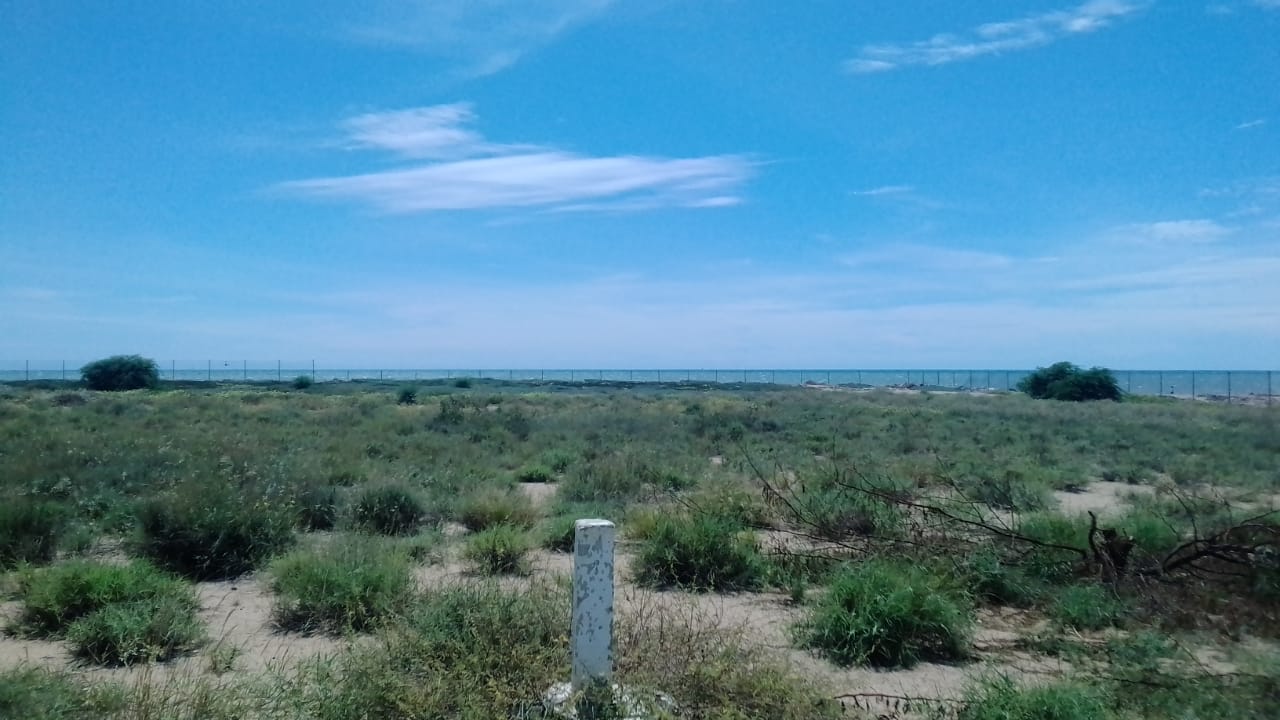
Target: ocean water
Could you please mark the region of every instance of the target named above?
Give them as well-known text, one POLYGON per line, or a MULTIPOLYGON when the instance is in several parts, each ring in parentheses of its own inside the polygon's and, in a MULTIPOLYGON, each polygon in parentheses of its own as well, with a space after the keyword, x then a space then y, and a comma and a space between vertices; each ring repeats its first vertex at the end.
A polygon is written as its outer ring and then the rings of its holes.
MULTIPOLYGON (((471 378, 522 381, 573 382, 644 382, 745 383, 799 385, 808 383, 870 387, 915 386, 941 390, 1012 390, 1031 370, 1021 369, 926 370, 858 369, 421 369, 374 368, 327 368, 299 363, 206 363, 204 367, 180 366, 175 362, 160 368, 164 380, 209 381, 280 381, 311 374, 317 381, 389 380, 402 381, 471 378)), ((1280 395, 1280 371, 1114 370, 1118 383, 1126 392, 1139 395, 1169 395, 1179 397, 1235 397, 1280 395)), ((16 367, 12 364, 0 371, 0 382, 35 380, 76 380, 79 375, 79 366, 39 367, 16 367)))

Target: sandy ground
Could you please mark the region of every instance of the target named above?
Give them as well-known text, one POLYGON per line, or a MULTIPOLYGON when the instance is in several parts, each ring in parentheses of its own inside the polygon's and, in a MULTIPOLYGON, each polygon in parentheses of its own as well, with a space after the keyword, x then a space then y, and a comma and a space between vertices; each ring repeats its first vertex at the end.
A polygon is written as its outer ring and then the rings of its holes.
MULTIPOLYGON (((840 668, 811 653, 791 646, 790 628, 807 610, 791 604, 787 595, 774 592, 718 595, 650 591, 631 583, 632 549, 625 541, 619 545, 615 563, 615 602, 621 627, 655 617, 692 619, 700 627, 729 629, 838 696, 860 695, 856 704, 878 713, 876 695, 956 699, 971 680, 997 671, 1027 682, 1041 682, 1071 670, 1061 661, 1026 650, 1021 639, 1044 628, 1047 621, 1031 612, 1001 608, 978 612, 972 661, 954 664, 923 663, 909 670, 880 671, 864 668, 840 668)), ((254 675, 268 669, 286 669, 302 660, 341 653, 351 641, 276 631, 271 620, 271 595, 259 577, 250 575, 234 581, 199 583, 200 615, 212 641, 191 655, 159 666, 112 669, 89 667, 76 663, 62 643, 22 638, 6 632, 0 639, 0 670, 26 665, 71 669, 88 677, 130 682, 215 673, 254 675)), ((1096 481, 1079 493, 1056 493, 1064 511, 1115 514, 1133 493, 1150 493, 1152 488, 1096 481)), ((476 577, 460 556, 460 543, 454 542, 433 563, 416 568, 415 579, 423 591, 476 577)), ((530 575, 499 580, 505 586, 518 590, 541 578, 568 578, 572 573, 572 555, 537 550, 530 554, 530 575)), ((519 486, 535 505, 550 503, 556 491, 555 484, 529 483, 519 486)), ((1196 652, 1206 666, 1221 669, 1232 667, 1223 653, 1208 649, 1196 652)), ((18 602, 0 604, 0 621, 7 627, 20 609, 18 602)), ((772 533, 761 544, 794 542, 796 538, 772 533)), ((98 554, 106 561, 120 560, 118 549, 109 548, 98 554)))

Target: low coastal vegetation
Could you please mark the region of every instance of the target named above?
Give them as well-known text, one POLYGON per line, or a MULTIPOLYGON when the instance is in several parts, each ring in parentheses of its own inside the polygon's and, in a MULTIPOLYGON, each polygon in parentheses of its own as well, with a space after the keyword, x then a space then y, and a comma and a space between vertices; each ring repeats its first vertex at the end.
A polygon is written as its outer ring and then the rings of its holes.
POLYGON ((670 612, 620 607, 616 661, 620 681, 649 695, 657 718, 668 696, 685 718, 824 718, 941 713, 964 718, 1029 717, 1274 717, 1280 713, 1279 516, 1280 415, 1275 409, 1172 401, 1081 403, 1041 402, 1025 395, 867 392, 760 386, 521 384, 469 379, 465 382, 206 385, 120 393, 61 387, 0 386, 0 587, 11 602, 7 636, 63 643, 69 655, 90 666, 134 666, 199 659, 218 673, 192 672, 161 686, 88 677, 80 669, 11 664, 0 670, 0 717, 547 718, 539 698, 551 683, 568 678, 569 579, 543 569, 573 549, 573 520, 601 516, 618 522, 626 588, 652 598, 743 598, 778 609, 781 646, 757 644, 754 631, 670 612), (239 583, 260 585, 279 636, 357 639, 332 655, 249 673, 217 652, 220 630, 199 595, 239 583), (948 697, 830 687, 817 679, 862 666, 890 670, 929 663, 975 669, 964 691, 948 697), (979 637, 992 616, 1027 618, 1016 630, 1016 652, 1062 662, 1054 677, 1028 682, 1013 665, 994 664, 979 637), (1230 668, 1214 672, 1193 647, 1230 654, 1230 668), (796 662, 819 663, 824 673, 806 672, 796 662))

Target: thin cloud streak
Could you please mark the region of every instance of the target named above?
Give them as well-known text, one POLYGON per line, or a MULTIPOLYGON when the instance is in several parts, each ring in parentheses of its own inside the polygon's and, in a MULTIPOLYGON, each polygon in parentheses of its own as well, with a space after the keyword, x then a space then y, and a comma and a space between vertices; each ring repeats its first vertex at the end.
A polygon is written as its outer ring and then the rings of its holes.
POLYGON ((369 19, 349 25, 347 33, 352 40, 371 45, 408 50, 450 59, 460 64, 459 75, 471 78, 487 76, 500 72, 569 31, 596 18, 614 4, 614 0, 486 0, 382 0, 374 3, 369 19))
POLYGON ((390 213, 541 206, 560 211, 605 210, 639 210, 663 207, 714 208, 737 205, 742 199, 733 192, 753 175, 754 164, 743 156, 728 155, 682 158, 633 156, 589 156, 546 147, 494 144, 467 127, 475 118, 469 104, 460 103, 355 116, 342 124, 350 148, 385 150, 405 158, 441 160, 430 164, 363 174, 295 180, 274 185, 273 191, 293 196, 362 201, 390 213))
POLYGON ((1054 11, 1012 20, 981 24, 964 35, 938 34, 927 40, 906 44, 882 44, 865 46, 857 56, 845 62, 844 67, 847 72, 858 74, 882 73, 910 66, 938 66, 994 55, 1040 47, 1071 36, 1092 33, 1108 27, 1123 18, 1143 10, 1150 3, 1131 0, 1091 0, 1071 9, 1054 11))

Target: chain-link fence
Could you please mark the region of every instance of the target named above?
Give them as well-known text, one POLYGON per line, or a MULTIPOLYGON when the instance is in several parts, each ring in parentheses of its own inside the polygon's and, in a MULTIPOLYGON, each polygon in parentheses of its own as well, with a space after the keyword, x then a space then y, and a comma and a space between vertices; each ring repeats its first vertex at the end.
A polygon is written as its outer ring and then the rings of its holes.
MULTIPOLYGON (((318 382, 375 380, 392 381, 448 380, 465 378, 529 382, 659 383, 822 385, 853 387, 887 387, 951 391, 1011 391, 1032 370, 996 369, 911 370, 875 369, 492 369, 333 368, 310 361, 230 361, 178 362, 159 363, 163 379, 175 381, 235 382, 282 382, 304 375, 318 382)), ((1262 400, 1271 405, 1276 393, 1275 372, 1263 370, 1112 370, 1120 386, 1127 394, 1245 402, 1262 400)), ((0 370, 0 382, 79 380, 79 363, 23 363, 0 370)))

